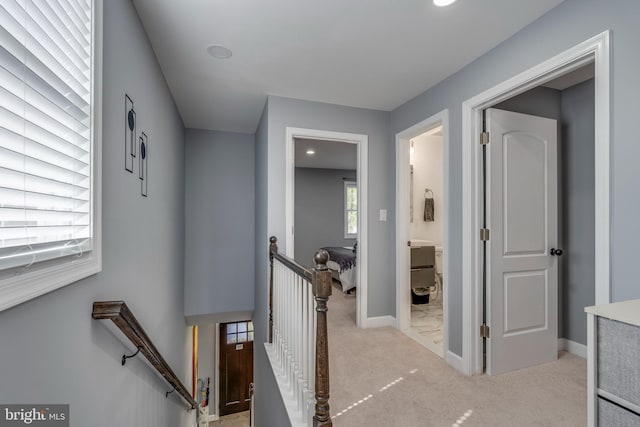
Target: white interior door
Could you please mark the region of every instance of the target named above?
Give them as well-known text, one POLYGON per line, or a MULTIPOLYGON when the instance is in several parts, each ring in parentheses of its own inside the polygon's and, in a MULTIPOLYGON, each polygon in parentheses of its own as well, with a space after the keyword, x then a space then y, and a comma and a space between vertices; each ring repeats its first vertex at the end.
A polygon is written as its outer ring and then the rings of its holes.
POLYGON ((557 314, 558 258, 551 255, 558 242, 557 159, 557 125, 555 120, 489 108, 486 115, 486 127, 490 134, 487 161, 487 225, 491 233, 487 248, 487 321, 490 328, 490 337, 487 341, 487 374, 497 374, 557 360, 557 314))

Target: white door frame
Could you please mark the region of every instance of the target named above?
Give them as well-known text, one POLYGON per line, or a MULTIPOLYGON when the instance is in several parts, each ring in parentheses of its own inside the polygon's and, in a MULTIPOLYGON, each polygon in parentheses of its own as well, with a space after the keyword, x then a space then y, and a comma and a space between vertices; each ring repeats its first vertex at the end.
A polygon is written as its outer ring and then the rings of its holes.
POLYGON ((464 102, 462 108, 463 122, 463 262, 462 266, 463 280, 463 372, 469 375, 482 373, 482 340, 479 335, 479 329, 482 322, 482 254, 479 236, 482 201, 482 179, 480 134, 482 130, 482 110, 533 88, 591 62, 595 64, 595 177, 595 260, 595 304, 602 304, 610 302, 610 103, 610 32, 606 31, 530 69, 464 102))
POLYGON ((410 239, 409 187, 410 140, 442 124, 443 132, 443 221, 444 232, 443 237, 443 312, 443 358, 450 364, 454 363, 448 351, 448 291, 447 280, 449 276, 449 243, 450 239, 449 224, 449 142, 449 113, 446 109, 396 134, 396 226, 396 306, 397 328, 406 334, 410 329, 411 295, 409 271, 410 271, 410 258, 407 249, 407 243, 410 239))
POLYGON ((295 166, 295 152, 294 147, 296 138, 346 142, 357 145, 358 216, 358 260, 356 264, 357 274, 356 309, 356 322, 358 327, 363 328, 367 327, 367 292, 368 282, 367 278, 368 246, 367 210, 368 196, 368 135, 312 129, 286 127, 285 157, 286 167, 285 200, 286 208, 285 219, 286 241, 286 256, 293 257, 294 251, 294 236, 295 166))

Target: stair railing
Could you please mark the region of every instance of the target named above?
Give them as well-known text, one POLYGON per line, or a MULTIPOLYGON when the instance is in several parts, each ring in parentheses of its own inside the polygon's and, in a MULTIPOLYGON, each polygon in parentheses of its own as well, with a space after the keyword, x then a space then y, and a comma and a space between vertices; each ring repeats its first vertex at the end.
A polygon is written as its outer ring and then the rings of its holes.
POLYGON ((329 258, 327 251, 321 250, 314 255, 315 267, 310 271, 292 259, 278 252, 276 237, 270 237, 269 337, 268 353, 281 390, 291 405, 285 404, 291 418, 300 420, 300 424, 314 427, 332 426, 329 403, 329 371, 327 315, 327 303, 332 290, 331 273, 326 264, 329 258))

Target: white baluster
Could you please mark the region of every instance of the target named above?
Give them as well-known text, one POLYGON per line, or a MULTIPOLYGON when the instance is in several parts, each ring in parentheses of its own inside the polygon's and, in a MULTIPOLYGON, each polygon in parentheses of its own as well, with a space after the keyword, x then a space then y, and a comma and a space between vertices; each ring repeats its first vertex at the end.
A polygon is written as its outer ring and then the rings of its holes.
POLYGON ((308 416, 309 420, 313 420, 313 415, 315 414, 315 410, 316 398, 315 400, 316 375, 315 364, 316 358, 315 321, 316 316, 315 307, 315 299, 313 295, 313 284, 309 288, 309 293, 307 297, 308 316, 307 345, 309 349, 309 354, 307 362, 309 367, 309 383, 307 391, 307 396, 308 416))
POLYGON ((298 383, 298 389, 297 394, 298 406, 301 411, 303 411, 304 405, 303 399, 304 387, 303 373, 304 368, 303 347, 304 343, 303 320, 303 290, 306 285, 306 280, 302 278, 299 282, 297 301, 297 309, 296 313, 297 317, 298 339, 298 355, 297 359, 298 373, 297 379, 298 383))
POLYGON ((284 380, 285 352, 285 341, 284 306, 285 287, 286 275, 286 269, 280 264, 281 276, 280 274, 279 287, 278 321, 279 325, 279 370, 284 380))
POLYGON ((296 359, 295 363, 296 371, 296 404, 299 409, 301 409, 300 400, 301 382, 302 374, 300 362, 301 362, 301 355, 300 348, 302 341, 300 318, 301 306, 300 302, 303 279, 299 276, 296 285, 295 321, 296 333, 296 359))
POLYGON ((295 281, 294 273, 289 272, 289 281, 287 285, 288 290, 287 313, 288 335, 287 344, 288 354, 287 363, 288 377, 288 381, 290 392, 292 392, 292 379, 293 377, 292 372, 293 356, 292 352, 293 346, 293 324, 291 315, 292 311, 292 294, 294 287, 294 279, 295 281))
POLYGON ((280 308, 280 301, 278 300, 280 293, 280 262, 277 260, 273 260, 273 314, 273 344, 276 357, 276 362, 280 368, 280 322, 278 318, 278 311, 280 308))
POLYGON ((279 365, 279 359, 278 350, 279 346, 278 337, 278 324, 277 319, 278 305, 278 301, 279 271, 279 266, 278 262, 274 257, 273 262, 273 294, 272 309, 273 331, 273 350, 276 357, 276 361, 279 365))
POLYGON ((307 397, 308 377, 308 333, 307 335, 308 327, 308 307, 307 303, 308 291, 308 281, 305 280, 302 284, 301 309, 301 321, 302 339, 301 343, 302 347, 301 361, 302 369, 301 406, 302 404, 303 411, 306 411, 307 402, 306 401, 307 397))
POLYGON ((284 362, 283 366, 284 372, 285 384, 288 389, 289 383, 289 315, 288 311, 289 305, 289 292, 291 276, 291 272, 287 270, 287 277, 284 283, 283 301, 282 308, 282 317, 284 332, 284 362))
POLYGON ((277 276, 278 276, 276 283, 276 295, 274 299, 274 321, 276 325, 276 334, 277 344, 276 349, 277 357, 278 369, 282 366, 282 348, 281 325, 281 321, 280 317, 281 309, 281 294, 282 272, 280 262, 276 261, 277 276))

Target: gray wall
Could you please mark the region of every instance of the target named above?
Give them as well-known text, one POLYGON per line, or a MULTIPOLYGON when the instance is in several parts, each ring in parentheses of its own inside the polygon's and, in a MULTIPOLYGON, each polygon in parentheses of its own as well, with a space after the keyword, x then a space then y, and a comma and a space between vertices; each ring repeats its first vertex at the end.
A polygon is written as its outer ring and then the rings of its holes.
MULTIPOLYGON (((254 319, 256 334, 256 342, 265 342, 268 338, 268 239, 272 234, 278 237, 281 250, 285 251, 285 193, 285 130, 287 126, 365 134, 369 136, 369 151, 368 166, 370 171, 369 184, 369 255, 368 264, 369 286, 369 316, 393 315, 395 303, 394 271, 388 268, 389 260, 393 260, 393 242, 394 218, 391 210, 394 204, 392 193, 394 182, 394 176, 387 163, 394 153, 394 146, 388 142, 388 125, 389 113, 384 112, 269 96, 256 135, 256 289, 254 319), (390 209, 388 222, 378 222, 378 212, 380 208, 390 209)), ((254 366, 256 393, 255 408, 257 427, 284 426, 289 424, 270 365, 263 347, 257 345, 254 349, 254 366)))
POLYGON ((395 152, 394 145, 388 141, 389 113, 385 112, 270 96, 269 102, 268 156, 268 232, 278 237, 282 250, 285 250, 285 136, 286 127, 292 127, 327 130, 368 135, 368 167, 369 171, 368 194, 368 317, 395 315, 395 274, 389 263, 393 264, 395 221, 393 213, 394 202, 393 193, 395 175, 388 162, 395 152), (389 213, 387 222, 381 222, 378 215, 379 209, 387 209, 389 213))
MULTIPOLYGON (((218 389, 215 386, 215 379, 218 375, 218 370, 215 362, 217 349, 218 345, 216 341, 216 324, 207 323, 198 325, 198 378, 203 380, 205 388, 207 384, 207 378, 210 378, 209 414, 219 413, 216 407, 214 407, 215 397, 218 393, 218 389)), ((196 401, 201 404, 202 400, 200 390, 201 384, 198 384, 196 401)))
POLYGON ((559 246, 564 249, 564 255, 559 260, 560 267, 558 336, 586 345, 586 317, 584 307, 595 304, 595 243, 593 230, 595 226, 594 206, 595 202, 595 180, 594 163, 595 159, 594 116, 594 81, 590 80, 562 91, 539 87, 512 98, 495 106, 497 108, 554 119, 558 121, 559 151, 559 186, 560 235, 559 246))
POLYGON ((562 274, 563 326, 563 337, 587 345, 587 333, 585 307, 595 305, 595 237, 593 232, 595 225, 595 175, 594 171, 595 159, 595 146, 594 123, 595 117, 594 94, 594 81, 591 80, 561 91, 562 156, 563 180, 563 204, 562 247, 565 251, 561 261, 562 274))
POLYGON ((103 239, 103 272, 0 313, 0 403, 70 403, 72 426, 167 426, 188 426, 193 415, 175 395, 165 399, 166 383, 139 358, 131 359, 124 368, 119 361, 125 348, 103 321, 91 320, 92 302, 99 300, 125 300, 176 374, 190 387, 190 332, 185 323, 183 310, 184 288, 184 131, 181 120, 134 8, 130 0, 104 0, 103 190, 102 195, 103 239), (141 197, 139 176, 125 172, 123 162, 124 96, 127 92, 135 102, 139 131, 145 131, 149 137, 149 198, 141 197))
MULTIPOLYGON (((635 258, 635 243, 640 237, 640 225, 636 213, 638 209, 637 184, 640 180, 640 170, 636 164, 640 154, 640 144, 635 144, 636 136, 635 123, 640 109, 635 101, 640 94, 635 70, 640 66, 636 43, 640 36, 640 28, 635 19, 640 13, 640 3, 630 0, 607 2, 600 0, 567 0, 497 47, 444 81, 391 112, 391 141, 396 133, 444 109, 448 109, 450 116, 450 160, 449 169, 451 222, 449 222, 451 241, 449 250, 452 269, 449 281, 449 350, 458 355, 462 355, 462 271, 460 265, 462 257, 462 130, 461 106, 464 101, 537 64, 608 29, 612 30, 613 49, 611 74, 612 150, 611 268, 612 300, 618 301, 640 297, 640 286, 636 285, 635 258)), ((388 169, 394 162, 392 157, 387 161, 388 169)))
MULTIPOLYGON (((255 218, 256 228, 256 273, 255 306, 253 319, 255 332, 255 343, 268 342, 268 309, 269 305, 268 292, 269 288, 268 275, 269 234, 267 226, 268 220, 268 211, 267 194, 268 188, 267 175, 269 119, 269 100, 267 100, 256 133, 255 171, 256 175, 256 214, 255 218)), ((274 375, 263 345, 254 345, 254 381, 255 391, 254 398, 256 427, 286 426, 290 424, 274 375)))
POLYGON ((329 246, 353 246, 357 239, 344 239, 344 177, 356 181, 356 170, 305 168, 295 167, 295 202, 294 237, 295 257, 298 262, 309 268, 313 268, 313 256, 320 247, 329 246))
MULTIPOLYGON (((213 313, 228 313, 241 312, 244 318, 250 317, 254 304, 255 274, 255 184, 254 135, 246 134, 188 129, 185 134, 186 145, 185 196, 186 233, 185 248, 185 316, 201 316, 213 313)), ((230 317, 219 321, 232 321, 237 319, 230 317)))

